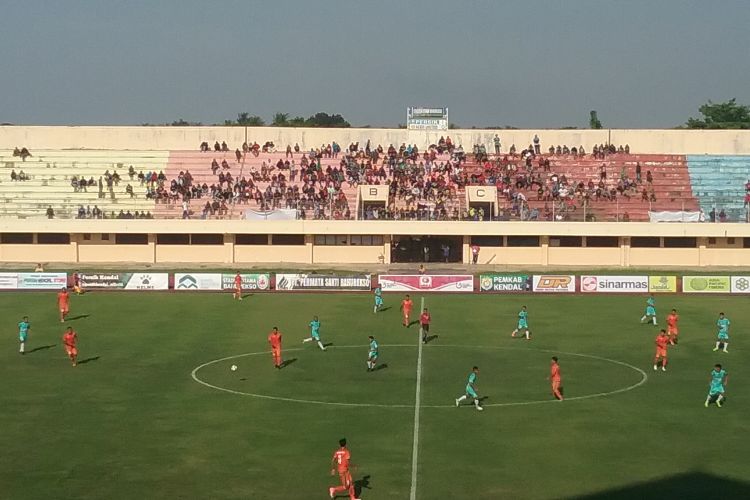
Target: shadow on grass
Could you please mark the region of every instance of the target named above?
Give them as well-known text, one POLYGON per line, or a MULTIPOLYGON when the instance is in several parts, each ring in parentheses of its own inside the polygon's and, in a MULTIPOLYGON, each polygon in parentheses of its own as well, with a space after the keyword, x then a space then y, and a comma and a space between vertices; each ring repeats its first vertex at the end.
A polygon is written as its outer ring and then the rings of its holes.
POLYGON ((387 363, 381 363, 383 364, 376 365, 373 369, 372 371, 377 371, 389 368, 387 363))
POLYGON ((242 299, 248 298, 254 296, 254 294, 250 293, 246 293, 248 294, 241 295, 242 299))
POLYGON ((28 351, 26 351, 26 354, 30 354, 39 351, 49 349, 56 346, 56 344, 49 344, 51 345, 46 345, 37 347, 28 351))
POLYGON ((657 480, 620 487, 591 494, 573 497, 579 500, 661 500, 670 499, 691 500, 716 499, 729 500, 750 498, 750 483, 696 471, 657 479, 657 480))
POLYGON ((392 309, 392 306, 387 306, 379 309, 379 312, 384 312, 389 310, 392 309))
POLYGON ((280 368, 281 369, 283 369, 290 365, 294 363, 299 359, 297 358, 290 358, 292 359, 285 360, 281 363, 280 368))
POLYGON ((414 320, 410 322, 409 321, 407 328, 408 328, 419 323, 419 320, 414 320))
POLYGON ((437 335, 430 335, 426 336, 424 343, 425 342, 426 344, 431 342, 434 340, 438 339, 440 337, 437 335))
POLYGON ((77 362, 77 364, 84 364, 96 361, 100 359, 100 356, 93 356, 95 357, 90 357, 77 362))
POLYGON ((81 319, 85 319, 91 316, 89 315, 91 314, 81 314, 83 315, 78 315, 73 317, 67 318, 66 317, 66 321, 73 321, 81 319))
POLYGON ((330 346, 332 346, 335 344, 332 342, 326 342, 328 343, 323 343, 323 347, 326 348, 330 346))
POLYGON ((371 490, 370 481, 370 475, 365 475, 360 479, 354 480, 353 484, 355 491, 355 497, 360 498, 363 490, 366 489, 371 490))

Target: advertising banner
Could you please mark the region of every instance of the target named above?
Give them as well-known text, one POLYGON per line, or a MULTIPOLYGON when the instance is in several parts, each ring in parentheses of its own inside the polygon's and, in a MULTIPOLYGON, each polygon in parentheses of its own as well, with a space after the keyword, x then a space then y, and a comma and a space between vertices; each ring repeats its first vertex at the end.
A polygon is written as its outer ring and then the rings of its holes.
POLYGON ((408 130, 448 130, 449 126, 448 111, 447 107, 434 108, 424 107, 407 107, 407 119, 406 124, 408 130))
POLYGON ((686 293, 730 293, 731 289, 731 281, 729 276, 683 276, 682 281, 682 291, 686 293))
POLYGON ((127 290, 167 290, 169 287, 168 273, 132 273, 129 277, 124 289, 127 290))
POLYGON ((677 276, 648 276, 649 284, 649 293, 677 293, 677 276))
POLYGON ((531 280, 531 276, 527 275, 505 274, 482 274, 480 277, 480 284, 479 288, 481 292, 520 292, 531 291, 532 284, 531 280))
POLYGON ((35 289, 40 290, 49 289, 59 289, 67 286, 67 273, 0 273, 0 289, 26 289, 30 290, 35 289))
POLYGON ((81 285, 84 289, 103 289, 126 290, 168 290, 168 273, 140 273, 118 272, 107 272, 87 273, 79 273, 81 285))
POLYGON ((222 290, 222 274, 218 273, 175 273, 174 286, 175 290, 179 290, 183 291, 188 290, 222 290))
POLYGON ((17 280, 18 289, 59 289, 67 286, 67 273, 18 273, 18 282, 17 280))
POLYGON ((746 294, 750 293, 750 276, 731 276, 731 293, 742 294, 746 294))
MULTIPOLYGON (((271 281, 269 273, 241 273, 242 285, 243 290, 269 290, 271 281)), ((226 273, 221 275, 221 286, 223 290, 234 290, 234 284, 235 274, 226 273)))
POLYGON ((277 290, 356 290, 369 291, 371 288, 371 277, 369 274, 347 275, 307 274, 276 274, 275 278, 277 290))
POLYGON ((619 276, 597 275, 581 275, 580 292, 593 293, 644 293, 648 291, 649 284, 647 276, 619 276))
POLYGON ((533 275, 533 286, 532 288, 534 292, 551 293, 566 293, 575 292, 575 276, 571 275, 533 275))
POLYGON ((383 291, 418 291, 441 292, 473 292, 473 275, 379 275, 378 280, 383 291))

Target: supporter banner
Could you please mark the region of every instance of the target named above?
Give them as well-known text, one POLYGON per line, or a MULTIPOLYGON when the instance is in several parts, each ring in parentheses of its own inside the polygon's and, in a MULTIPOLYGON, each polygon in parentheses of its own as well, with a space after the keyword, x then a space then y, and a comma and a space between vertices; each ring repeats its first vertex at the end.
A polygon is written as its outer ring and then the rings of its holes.
POLYGON ((482 274, 480 277, 480 284, 479 288, 481 292, 499 291, 506 292, 519 292, 530 291, 532 286, 531 280, 531 276, 527 275, 501 274, 482 274))
POLYGON ((174 284, 175 290, 222 290, 222 274, 218 273, 175 273, 174 284))
POLYGON ((730 293, 731 289, 731 281, 729 276, 683 276, 682 281, 682 291, 686 293, 730 293))
MULTIPOLYGON (((241 273, 242 283, 242 288, 245 290, 270 290, 270 273, 241 273)), ((221 275, 221 287, 225 290, 231 290, 235 288, 234 281, 236 275, 234 274, 225 273, 221 275)))
POLYGON ((731 293, 743 294, 744 293, 750 293, 750 276, 731 276, 731 293))
POLYGON ((297 211, 294 209, 279 209, 267 211, 264 211, 249 209, 244 210, 244 218, 247 220, 295 220, 297 216, 297 211))
POLYGON ((569 275, 534 275, 532 288, 534 292, 553 293, 558 293, 575 292, 575 276, 569 275))
POLYGON ((653 211, 649 211, 649 218, 650 222, 702 222, 700 212, 680 211, 661 211, 657 212, 653 211))
POLYGON ((473 275, 378 275, 379 283, 383 291, 418 291, 441 292, 473 292, 473 275))
POLYGON ((124 288, 126 290, 167 290, 169 287, 168 273, 125 273, 123 275, 128 275, 124 288))
POLYGON ((648 290, 651 293, 677 293, 677 276, 648 276, 649 283, 648 290))
POLYGON ((59 289, 67 286, 67 273, 0 273, 0 289, 59 289))
POLYGON ((304 274, 275 274, 276 290, 362 290, 369 291, 371 288, 371 276, 367 274, 351 275, 304 274))
POLYGON ((594 275, 586 275, 581 276, 580 291, 588 293, 594 292, 599 293, 644 293, 648 291, 649 287, 649 280, 647 276, 616 276, 594 275))

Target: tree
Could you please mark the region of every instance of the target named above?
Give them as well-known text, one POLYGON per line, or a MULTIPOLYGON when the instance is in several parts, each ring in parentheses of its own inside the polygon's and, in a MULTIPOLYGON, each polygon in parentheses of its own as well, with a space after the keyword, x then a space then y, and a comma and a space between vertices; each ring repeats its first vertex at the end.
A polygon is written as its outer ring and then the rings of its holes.
POLYGON ((179 126, 183 127, 190 126, 202 126, 202 122, 195 122, 187 121, 181 118, 179 119, 174 121, 169 124, 171 126, 179 126))
POLYGON ((598 115, 596 110, 591 110, 590 113, 589 125, 591 129, 602 129, 603 127, 601 122, 598 118, 598 115))
POLYGON ((750 106, 737 104, 736 99, 733 98, 728 101, 719 103, 714 103, 710 100, 705 104, 699 107, 699 111, 703 116, 703 118, 690 118, 686 123, 687 128, 696 129, 750 129, 750 106))
POLYGON ((248 126, 259 127, 265 125, 265 121, 259 116, 255 115, 251 115, 247 112, 238 113, 236 122, 233 123, 229 120, 225 121, 225 124, 232 125, 248 126))
POLYGON ((289 125, 289 113, 282 113, 278 112, 280 113, 275 113, 272 119, 272 126, 284 127, 289 125))
POLYGON ((339 114, 328 115, 327 113, 319 112, 307 119, 305 125, 310 127, 333 128, 349 128, 351 125, 339 114))

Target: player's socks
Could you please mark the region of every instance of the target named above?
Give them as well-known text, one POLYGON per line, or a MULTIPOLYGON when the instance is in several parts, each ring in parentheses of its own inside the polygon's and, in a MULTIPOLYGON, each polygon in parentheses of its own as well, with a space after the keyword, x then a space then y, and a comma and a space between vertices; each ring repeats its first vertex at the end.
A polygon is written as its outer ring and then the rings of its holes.
POLYGON ((530 331, 527 330, 525 334, 525 336, 526 340, 530 340, 530 331))
POLYGON ((662 365, 661 369, 664 373, 666 370, 666 366, 664 365, 662 365))
POLYGON ((710 398, 706 400, 704 404, 704 407, 708 408, 709 404, 709 400, 710 398))
POLYGON ((717 341, 714 349, 712 350, 714 351, 718 351, 720 347, 720 343, 722 342, 718 341, 717 341))
POLYGON ((511 334, 512 337, 515 337, 518 332, 517 328, 516 330, 514 330, 511 334))
POLYGON ((326 349, 322 343, 323 342, 319 341, 317 343, 320 349, 324 351, 326 350, 326 349))
POLYGON ((658 368, 657 364, 654 364, 653 367, 654 371, 658 370, 658 368))
POLYGON ((652 316, 653 325, 656 326, 657 326, 657 321, 655 315, 653 318, 652 316))
POLYGON ((25 342, 21 342, 20 344, 20 348, 19 352, 22 354, 26 353, 25 352, 25 342))
POLYGON ((484 410, 483 409, 480 404, 478 399, 474 399, 474 404, 477 410, 482 411, 480 410, 484 410))
POLYGON ((465 395, 462 396, 456 399, 456 402, 457 406, 462 402, 467 399, 467 396, 465 395))
POLYGON ((722 407, 722 402, 724 398, 723 395, 719 394, 718 398, 717 396, 716 404, 718 407, 722 407))
POLYGON ((334 497, 334 489, 333 487, 329 487, 328 491, 329 493, 329 497, 333 499, 334 497))
POLYGON ((313 340, 312 338, 304 338, 303 341, 303 343, 309 342, 313 340))
POLYGON ((640 320, 642 324, 647 318, 648 317, 644 315, 641 319, 642 320, 640 320))

